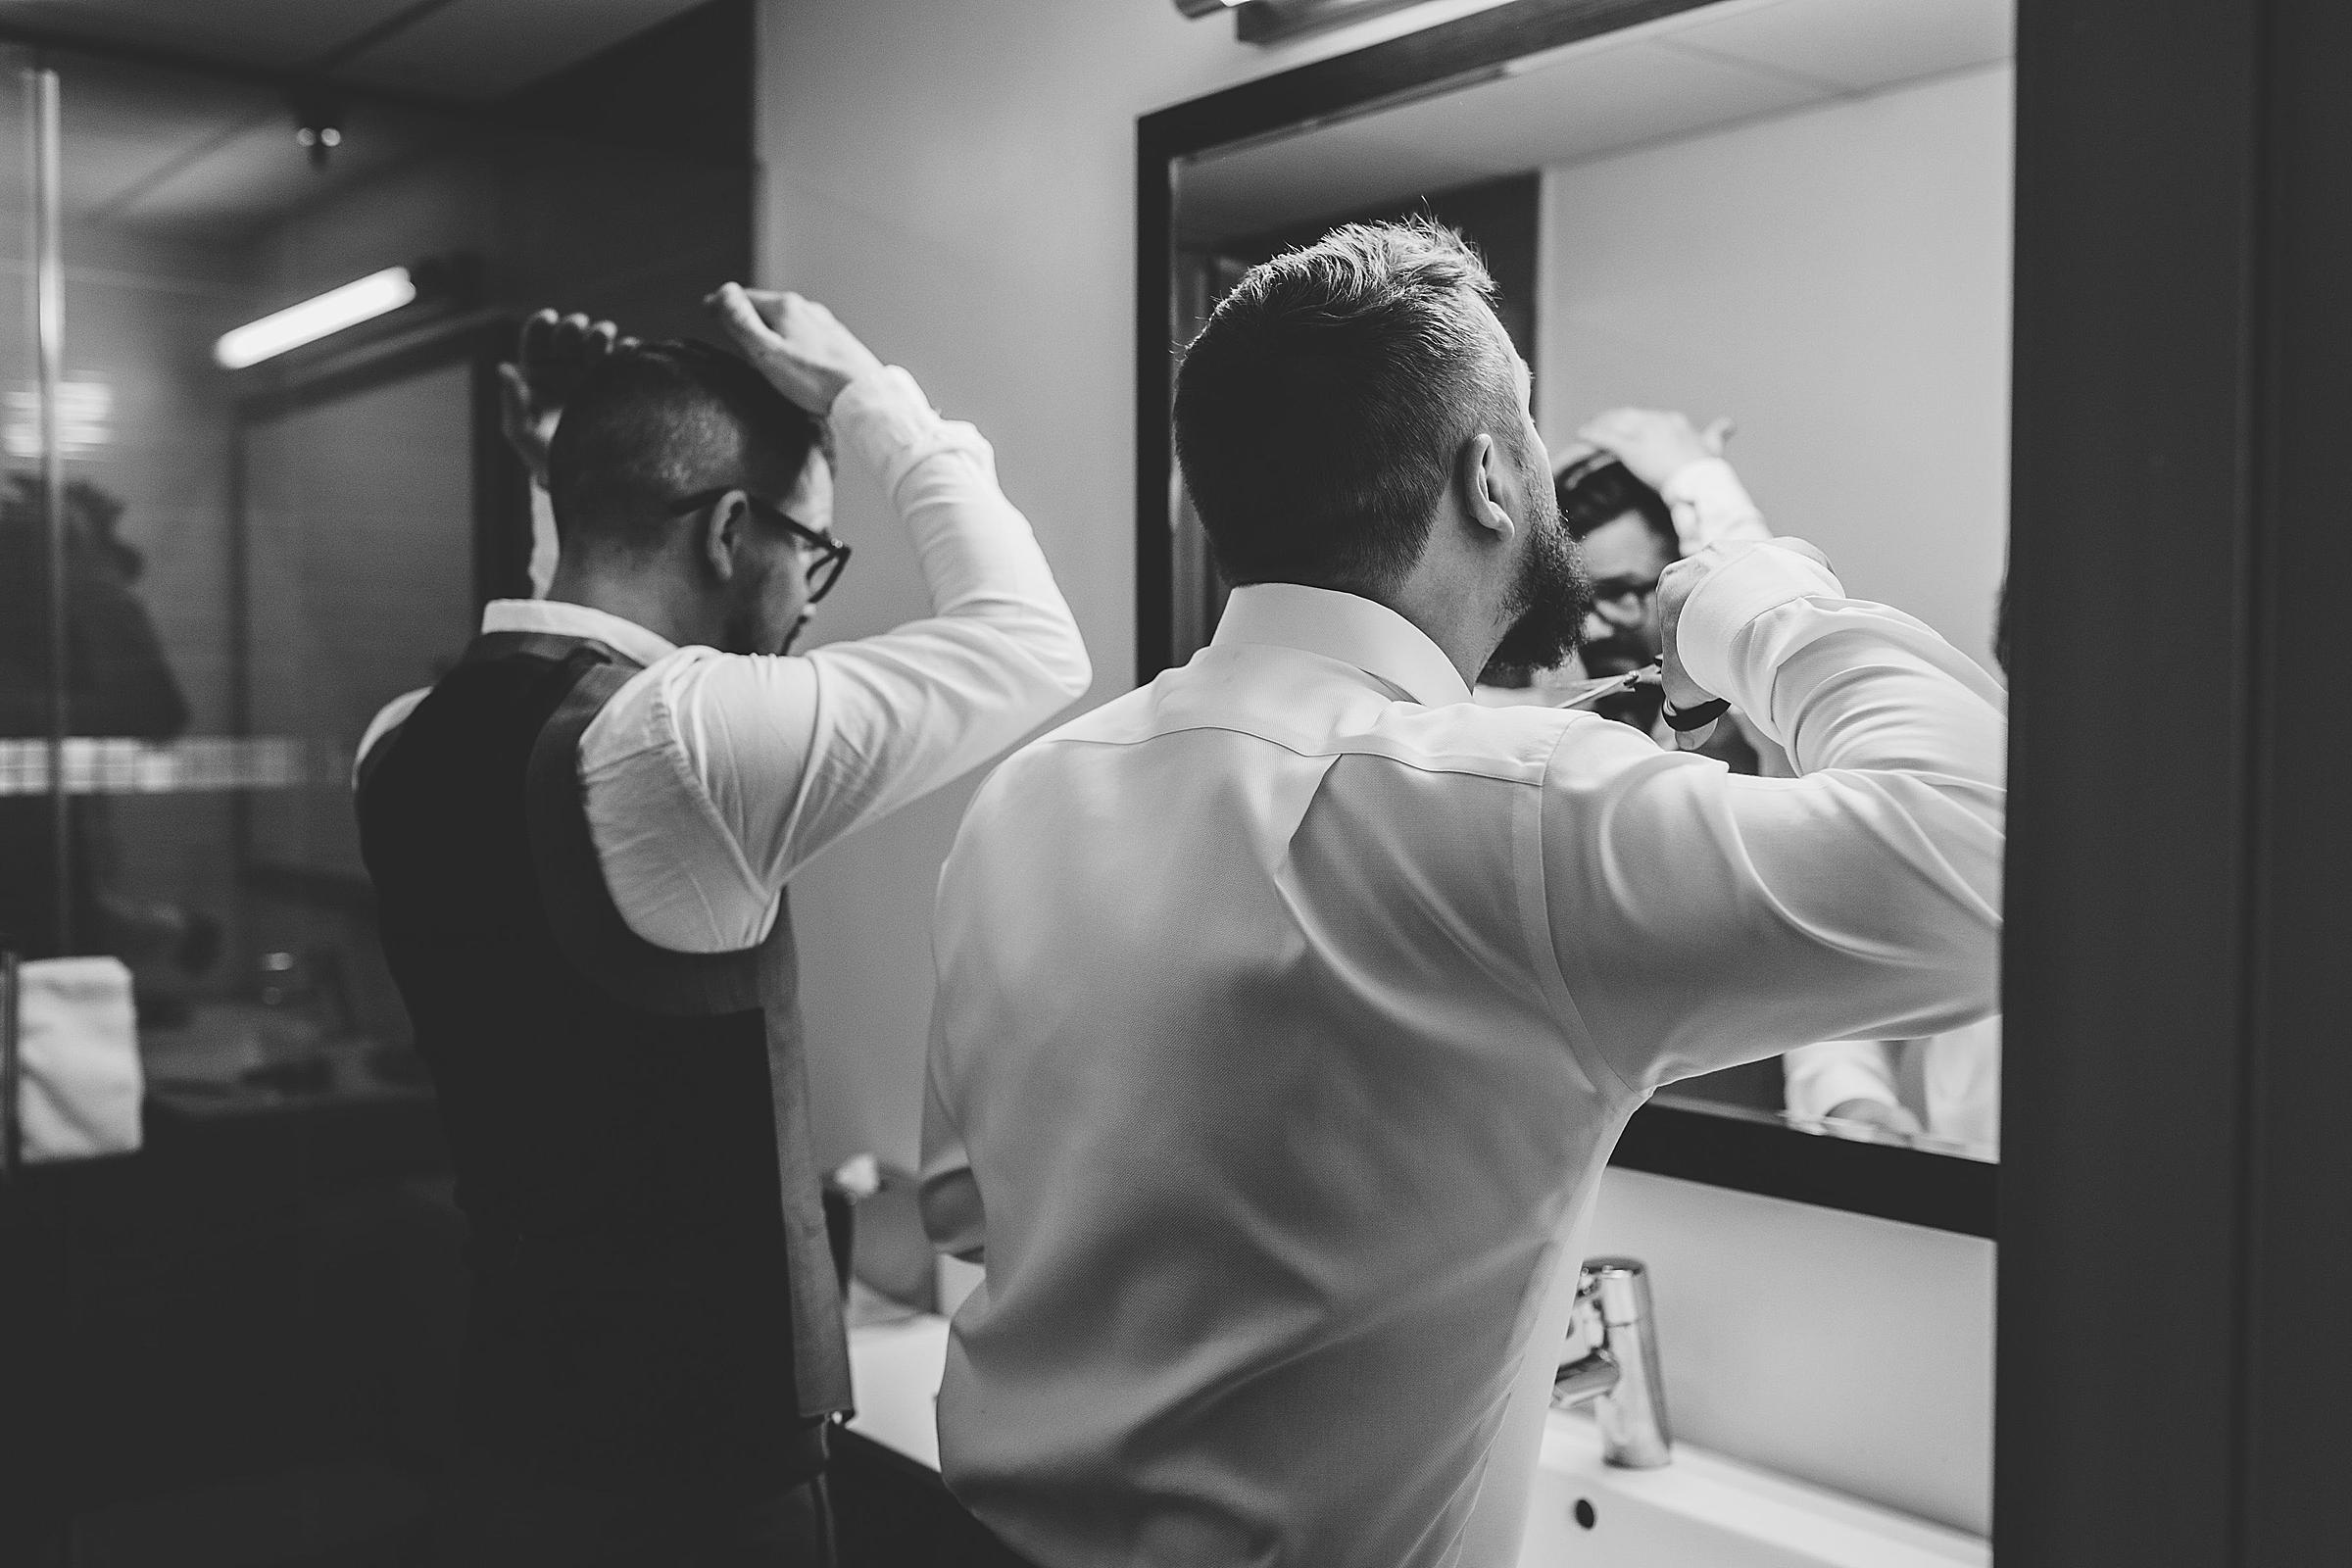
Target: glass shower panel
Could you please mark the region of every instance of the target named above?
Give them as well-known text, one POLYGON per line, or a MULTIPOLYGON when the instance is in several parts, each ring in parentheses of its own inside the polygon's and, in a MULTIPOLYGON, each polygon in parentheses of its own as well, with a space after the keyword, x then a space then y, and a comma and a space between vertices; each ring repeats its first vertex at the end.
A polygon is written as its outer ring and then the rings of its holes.
POLYGON ((14 1424, 42 1438, 26 1464, 0 1467, 0 1561, 17 1561, 15 1527, 82 1560, 134 1561, 134 1534, 162 1528, 211 1560, 324 1560, 353 1541, 407 1561, 449 1442, 463 1306, 459 1223, 435 1100, 383 957, 352 811, 352 762, 373 714, 452 667, 490 597, 527 592, 528 487, 497 430, 496 369, 524 312, 543 304, 612 316, 648 338, 699 330, 704 293, 749 271, 750 171, 528 131, 488 112, 347 98, 331 157, 298 141, 287 101, 274 87, 137 59, 45 49, 60 90, 63 350, 53 400, 36 397, 25 56, 0 47, 0 386, 7 398, 0 492, 0 949, 117 956, 131 971, 145 1143, 135 1155, 35 1166, 0 1193, 0 1346, 38 1346, 32 1365, 0 1363, 14 1424), (418 281, 416 302, 249 367, 220 364, 222 333, 391 267, 418 281), (46 651, 42 408, 55 410, 68 658, 46 651), (63 768, 49 767, 52 692, 70 698, 63 768))
POLYGON ((54 359, 60 322, 54 188, 58 138, 56 79, 31 53, 0 46, 0 116, 12 153, 0 167, 0 232, 6 235, 7 295, 0 312, 0 953, 29 957, 57 953, 65 939, 67 852, 75 835, 57 786, 65 752, 61 647, 65 628, 59 602, 63 586, 59 416, 54 359))

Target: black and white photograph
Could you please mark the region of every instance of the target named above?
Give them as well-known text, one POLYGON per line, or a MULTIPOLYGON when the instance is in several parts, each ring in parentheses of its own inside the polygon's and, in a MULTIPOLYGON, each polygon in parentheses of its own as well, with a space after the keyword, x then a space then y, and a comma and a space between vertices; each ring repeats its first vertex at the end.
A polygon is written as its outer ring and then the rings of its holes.
POLYGON ((2327 1568, 2352 1547, 2352 5, 2308 0, 0 0, 0 1568, 2327 1568))

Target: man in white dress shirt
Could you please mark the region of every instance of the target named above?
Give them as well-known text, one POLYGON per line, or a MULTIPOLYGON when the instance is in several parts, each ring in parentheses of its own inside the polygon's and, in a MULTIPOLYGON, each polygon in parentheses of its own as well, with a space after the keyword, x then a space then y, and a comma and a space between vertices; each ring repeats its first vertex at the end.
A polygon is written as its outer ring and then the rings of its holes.
POLYGON ((1187 664, 1019 751, 982 787, 944 870, 934 925, 939 978, 925 1136, 925 1214, 939 1246, 985 1262, 986 1280, 956 1313, 938 1413, 946 1482, 1003 1541, 1039 1564, 1503 1565, 1512 1562, 1594 1187, 1624 1120, 1657 1085, 1817 1039, 1934 1033, 1993 1006, 2003 813, 2001 692, 1917 619, 1846 597, 1815 551, 1785 541, 1707 551, 1669 568, 1661 588, 1668 704, 1689 720, 1728 699, 1789 750, 1802 778, 1749 779, 1590 713, 1472 705, 1468 685, 1498 648, 1537 664, 1566 652, 1585 609, 1519 362, 1488 305, 1484 268, 1444 230, 1352 226, 1252 270, 1187 352, 1175 404, 1180 460, 1234 594, 1211 645, 1187 664))
POLYGON ((358 791, 364 852, 379 895, 384 947, 438 1090, 467 1219, 472 1284, 449 1561, 471 1564, 823 1564, 832 1560, 822 1472, 827 1419, 850 1404, 846 1345, 811 1151, 787 882, 825 846, 979 763, 1079 695, 1090 681, 1086 651, 1028 524, 998 487, 988 446, 970 426, 942 420, 905 370, 887 368, 820 305, 728 286, 711 302, 742 359, 702 345, 616 343, 608 327, 572 335, 588 360, 544 455, 562 551, 548 598, 489 604, 479 636, 440 684, 390 706, 363 743, 358 791), (912 539, 934 612, 885 634, 786 653, 848 556, 830 524, 835 445, 879 482, 912 539))

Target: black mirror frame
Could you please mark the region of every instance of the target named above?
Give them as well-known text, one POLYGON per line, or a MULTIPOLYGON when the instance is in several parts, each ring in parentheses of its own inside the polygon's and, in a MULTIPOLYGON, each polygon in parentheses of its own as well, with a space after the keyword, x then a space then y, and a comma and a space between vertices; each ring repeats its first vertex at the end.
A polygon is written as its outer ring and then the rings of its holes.
MULTIPOLYGON (((1174 538, 1169 512, 1173 471, 1170 299, 1173 270, 1173 162, 1187 154, 1498 74, 1511 60, 1697 8, 1714 0, 1511 0, 1487 11, 1141 116, 1137 126, 1136 678, 1146 684, 1166 668, 1173 626, 1174 538)), ((1637 1111, 1610 1158, 1618 1166, 1983 1238, 1995 1236, 1999 1171, 1992 1163, 1890 1145, 1852 1141, 1655 1102, 1637 1111)))

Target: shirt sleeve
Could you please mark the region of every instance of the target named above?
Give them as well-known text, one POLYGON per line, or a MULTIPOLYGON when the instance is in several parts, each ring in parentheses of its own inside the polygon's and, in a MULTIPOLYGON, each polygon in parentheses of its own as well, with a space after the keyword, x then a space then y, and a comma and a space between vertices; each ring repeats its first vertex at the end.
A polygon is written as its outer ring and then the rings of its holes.
POLYGON ((384 706, 370 721, 354 755, 351 777, 355 789, 368 758, 383 738, 405 721, 430 693, 430 688, 419 688, 404 694, 384 706))
POLYGON ((1025 518, 998 487, 991 449, 972 426, 940 418, 907 372, 895 368, 853 383, 838 399, 831 420, 844 449, 876 476, 910 535, 935 612, 885 633, 784 657, 730 656, 706 648, 681 649, 624 688, 583 740, 583 773, 601 854, 624 916, 639 936, 675 951, 734 951, 763 938, 786 879, 825 846, 987 760, 1086 691, 1092 670, 1073 617, 1025 518), (669 813, 642 806, 681 787, 690 798, 669 813))
POLYGON ((1570 724, 1551 754, 1544 782, 1542 866, 1556 959, 1597 1052, 1636 1091, 1820 1041, 1925 1037, 1985 1015, 1995 1007, 2005 798, 2005 697, 1998 685, 1923 623, 1889 608, 1846 599, 1830 571, 1797 553, 1764 543, 1728 560, 1690 597, 1677 634, 1686 666, 1701 686, 1731 701, 1791 757, 1798 778, 1746 778, 1605 721, 1570 724))
POLYGON ((1721 458, 1708 458, 1688 464, 1668 479, 1661 493, 1669 508, 1686 556, 1710 546, 1756 542, 1772 538, 1770 529, 1731 465, 1721 458))

